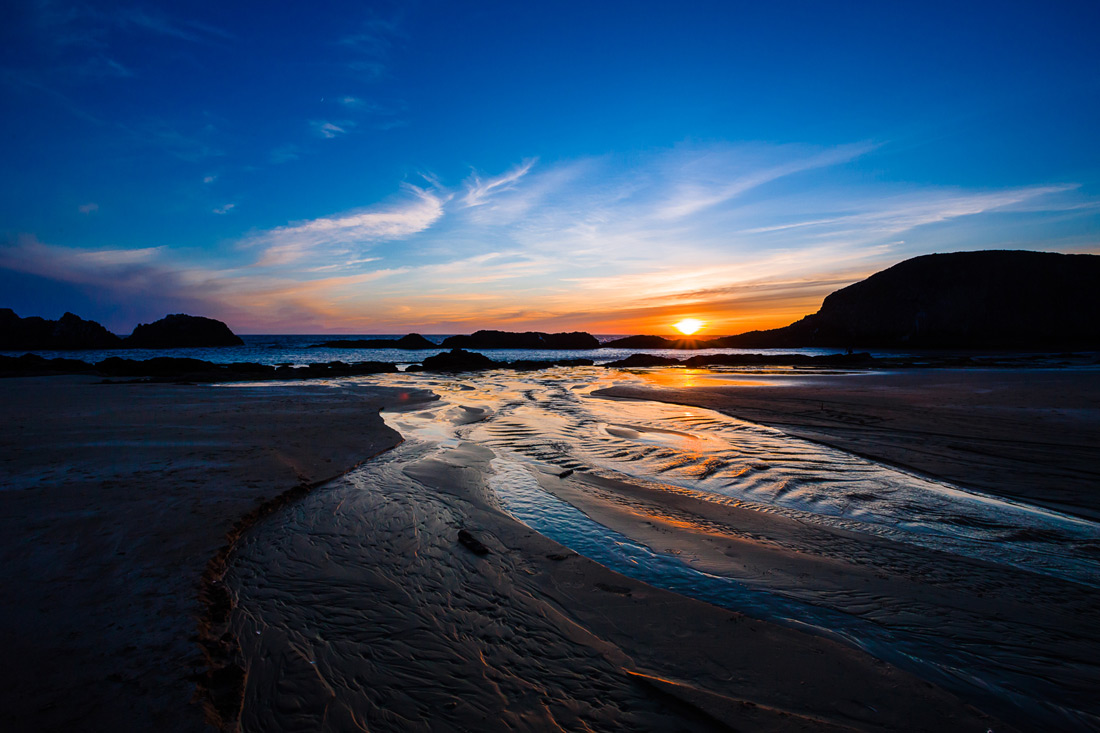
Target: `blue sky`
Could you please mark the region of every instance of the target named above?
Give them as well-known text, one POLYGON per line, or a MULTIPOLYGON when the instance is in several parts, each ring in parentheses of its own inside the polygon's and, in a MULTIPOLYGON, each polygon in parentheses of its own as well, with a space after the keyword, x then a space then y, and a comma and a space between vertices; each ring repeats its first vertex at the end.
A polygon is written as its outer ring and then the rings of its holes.
POLYGON ((997 248, 1100 253, 1100 6, 1096 3, 488 3, 165 3, 16 2, 0 9, 0 306, 54 319, 67 309, 126 333, 137 323, 180 311, 221 318, 242 333, 450 333, 485 328, 667 333, 680 316, 700 317, 711 335, 784 325, 817 308, 825 294, 899 261, 922 253, 997 248))

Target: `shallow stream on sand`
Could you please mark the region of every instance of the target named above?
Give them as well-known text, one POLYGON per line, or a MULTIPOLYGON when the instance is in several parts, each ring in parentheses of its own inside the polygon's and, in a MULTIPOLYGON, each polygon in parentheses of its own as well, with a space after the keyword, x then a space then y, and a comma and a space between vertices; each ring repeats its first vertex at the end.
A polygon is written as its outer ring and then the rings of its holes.
MULTIPOLYGON (((506 511, 538 531, 618 572, 757 617, 797 626, 843 640, 938 683, 1020 726, 1085 727, 1098 725, 1093 691, 1100 682, 1100 633, 1087 622, 1098 613, 1100 524, 1043 509, 971 492, 704 409, 591 396, 592 391, 635 378, 622 372, 577 368, 522 374, 501 371, 468 376, 415 375, 413 383, 442 397, 422 410, 386 414, 387 423, 408 439, 433 445, 442 452, 469 441, 494 451, 490 484, 506 511)), ((410 387, 410 374, 372 379, 410 387)))

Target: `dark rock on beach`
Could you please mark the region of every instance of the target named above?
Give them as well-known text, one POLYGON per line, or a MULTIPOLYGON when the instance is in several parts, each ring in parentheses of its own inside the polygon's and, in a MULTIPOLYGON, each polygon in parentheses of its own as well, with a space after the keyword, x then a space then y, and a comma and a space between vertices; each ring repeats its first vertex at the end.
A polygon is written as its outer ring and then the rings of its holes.
POLYGON ((160 357, 144 360, 134 360, 115 357, 110 357, 95 364, 96 370, 105 375, 130 377, 145 376, 165 377, 197 374, 214 371, 219 369, 218 365, 200 359, 172 357, 160 357))
POLYGON ((234 334, 225 323, 214 319, 183 314, 173 314, 150 324, 139 324, 124 342, 125 346, 131 348, 178 348, 224 346, 236 346, 243 345, 244 341, 234 334))
POLYGON ((633 368, 646 367, 673 366, 681 364, 679 359, 668 357, 663 357, 647 354, 633 354, 623 359, 607 363, 606 366, 611 367, 633 368))
POLYGON ((414 364, 408 371, 427 371, 450 372, 479 371, 500 368, 504 365, 476 352, 470 352, 460 348, 455 348, 450 351, 425 358, 418 369, 414 364))
POLYGON ((47 359, 31 353, 18 357, 0 356, 0 376, 32 376, 62 374, 90 374, 113 378, 135 378, 173 382, 207 382, 252 381, 270 379, 296 379, 333 378, 397 372, 397 366, 391 363, 371 361, 348 363, 338 361, 297 367, 289 366, 276 367, 252 362, 241 362, 222 364, 191 358, 165 357, 137 360, 110 357, 94 364, 73 359, 47 359))
POLYGON ((490 330, 481 330, 469 335, 450 336, 442 342, 442 346, 448 348, 513 349, 572 350, 586 350, 599 348, 599 342, 593 335, 583 332, 556 333, 534 332, 509 332, 490 330))
POLYGON ((460 544, 474 554, 480 556, 484 556, 490 554, 489 548, 475 536, 466 529, 461 529, 458 534, 458 540, 460 544))
POLYGON ((493 369, 510 369, 518 371, 532 371, 561 366, 592 366, 594 361, 587 359, 534 360, 518 360, 513 362, 495 361, 479 353, 457 348, 447 352, 425 358, 422 364, 410 366, 406 371, 413 372, 429 371, 434 372, 452 372, 481 371, 493 369))
POLYGON ((808 355, 804 354, 717 354, 693 356, 683 361, 684 366, 694 368, 713 366, 852 366, 865 366, 873 364, 876 360, 867 351, 849 354, 808 355))
POLYGON ((561 366, 571 367, 580 366, 591 366, 595 363, 590 359, 579 359, 541 360, 517 360, 512 362, 502 363, 502 366, 511 369, 518 371, 534 371, 561 366))
POLYGON ((62 374, 73 374, 92 373, 96 371, 94 365, 81 360, 60 358, 48 359, 36 354, 25 354, 18 357, 0 356, 0 376, 38 376, 62 374))

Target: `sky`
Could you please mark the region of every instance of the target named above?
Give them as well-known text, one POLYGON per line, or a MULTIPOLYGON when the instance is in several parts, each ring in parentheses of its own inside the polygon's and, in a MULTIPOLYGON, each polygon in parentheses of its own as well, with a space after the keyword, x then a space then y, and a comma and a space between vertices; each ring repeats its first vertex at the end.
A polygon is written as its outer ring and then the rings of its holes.
POLYGON ((0 307, 53 319, 69 310, 121 333, 175 311, 220 318, 238 333, 466 333, 480 328, 666 334, 684 316, 705 321, 701 336, 783 326, 817 309, 826 294, 895 263, 926 253, 989 249, 1100 252, 1100 2, 416 2, 281 3, 11 2, 0 3, 0 307))

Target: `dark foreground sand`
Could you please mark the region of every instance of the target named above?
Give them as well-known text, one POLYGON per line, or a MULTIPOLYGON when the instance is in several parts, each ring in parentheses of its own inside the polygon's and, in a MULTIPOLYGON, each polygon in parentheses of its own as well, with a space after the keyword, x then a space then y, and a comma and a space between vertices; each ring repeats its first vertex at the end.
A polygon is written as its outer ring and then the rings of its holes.
POLYGON ((205 664, 195 637, 201 608, 197 597, 200 577, 237 519, 286 490, 336 476, 401 441, 378 417, 379 406, 411 400, 415 395, 377 388, 338 391, 319 384, 292 387, 230 388, 140 384, 100 385, 87 378, 0 379, 3 426, 0 437, 0 608, 4 661, 0 668, 0 728, 11 731, 205 730, 202 708, 191 701, 205 664))
POLYGON ((418 444, 406 444, 256 527, 243 541, 228 580, 239 595, 239 613, 233 623, 249 667, 242 723, 245 731, 403 731, 690 730, 803 731, 894 730, 961 731, 1010 730, 934 687, 847 646, 720 609, 619 575, 531 531, 502 512, 486 486, 491 450, 467 443, 433 457, 418 444), (486 546, 482 555, 459 541, 463 529, 486 546))

